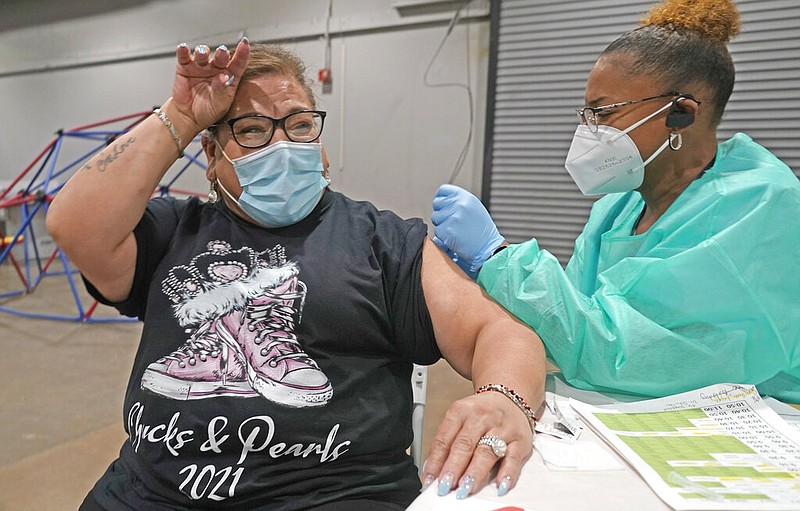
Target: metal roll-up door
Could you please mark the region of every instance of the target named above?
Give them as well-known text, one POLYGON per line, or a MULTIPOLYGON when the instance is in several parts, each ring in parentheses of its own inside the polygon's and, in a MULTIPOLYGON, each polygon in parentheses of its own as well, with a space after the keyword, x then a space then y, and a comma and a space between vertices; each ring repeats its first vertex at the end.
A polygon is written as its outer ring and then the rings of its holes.
MULTIPOLYGON (((577 124, 575 108, 582 106, 586 78, 599 53, 619 35, 634 27, 654 4, 655 0, 493 0, 492 5, 492 32, 482 199, 489 209, 501 233, 511 242, 521 242, 535 236, 541 245, 565 264, 572 252, 575 239, 584 225, 594 199, 582 196, 564 168, 564 160, 577 124)), ((799 174, 800 167, 800 0, 739 0, 737 4, 743 19, 742 33, 729 45, 737 68, 736 86, 719 131, 719 140, 725 140, 737 131, 743 131, 770 149, 799 174)))
POLYGON ((744 132, 769 149, 794 170, 800 178, 800 98, 800 0, 737 0, 742 19, 742 31, 729 45, 736 70, 735 88, 718 131, 719 140, 725 140, 738 131, 744 132))

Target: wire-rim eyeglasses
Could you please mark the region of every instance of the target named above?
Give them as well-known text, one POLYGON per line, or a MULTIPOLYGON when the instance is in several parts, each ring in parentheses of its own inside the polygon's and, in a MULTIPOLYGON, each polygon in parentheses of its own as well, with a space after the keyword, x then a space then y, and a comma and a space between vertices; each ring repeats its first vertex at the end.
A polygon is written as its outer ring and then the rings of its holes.
POLYGON ((675 101, 684 98, 690 99, 700 104, 691 94, 676 92, 669 92, 646 98, 616 103, 594 107, 585 106, 576 110, 580 123, 586 125, 591 132, 595 133, 598 129, 597 115, 606 111, 622 107, 662 98, 669 97, 676 97, 675 101))

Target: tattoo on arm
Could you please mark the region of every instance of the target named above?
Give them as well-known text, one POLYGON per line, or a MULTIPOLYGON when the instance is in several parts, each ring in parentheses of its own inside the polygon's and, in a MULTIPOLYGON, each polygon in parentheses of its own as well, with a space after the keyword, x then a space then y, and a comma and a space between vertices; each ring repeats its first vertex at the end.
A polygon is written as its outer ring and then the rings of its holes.
POLYGON ((95 169, 99 172, 104 172, 110 164, 118 158, 130 146, 135 142, 135 137, 130 137, 123 143, 114 147, 112 154, 107 154, 101 153, 96 160, 93 160, 83 166, 83 169, 87 170, 91 170, 95 169))

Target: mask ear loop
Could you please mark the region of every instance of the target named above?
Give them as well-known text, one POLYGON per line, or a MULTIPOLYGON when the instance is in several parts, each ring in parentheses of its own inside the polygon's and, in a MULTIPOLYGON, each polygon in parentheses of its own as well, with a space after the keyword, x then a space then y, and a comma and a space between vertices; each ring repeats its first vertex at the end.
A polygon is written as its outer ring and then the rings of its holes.
POLYGON ((228 196, 228 198, 236 204, 236 206, 241 208, 239 201, 235 198, 233 196, 222 184, 219 180, 214 181, 218 187, 228 196))
POLYGON ((223 156, 231 165, 235 165, 234 163, 228 156, 221 145, 215 137, 214 142, 220 150, 223 156))
MULTIPOLYGON (((224 187, 219 179, 217 179, 211 183, 212 190, 216 196, 218 201, 219 197, 216 191, 217 187, 232 201, 238 206, 236 207, 241 207, 238 200, 224 187)), ((221 145, 215 138, 214 142, 220 150, 225 159, 233 165, 234 165, 233 161, 228 157, 221 145)), ((211 193, 209 193, 209 199, 211 199, 211 193)))
POLYGON ((670 144, 671 138, 670 136, 670 139, 669 139, 662 144, 655 152, 653 152, 649 158, 643 162, 642 167, 643 168, 645 167, 654 159, 670 144))
POLYGON ((672 102, 665 105, 651 114, 633 124, 624 130, 613 136, 610 140, 612 142, 625 135, 634 129, 638 127, 651 119, 660 113, 667 109, 671 107, 672 102))

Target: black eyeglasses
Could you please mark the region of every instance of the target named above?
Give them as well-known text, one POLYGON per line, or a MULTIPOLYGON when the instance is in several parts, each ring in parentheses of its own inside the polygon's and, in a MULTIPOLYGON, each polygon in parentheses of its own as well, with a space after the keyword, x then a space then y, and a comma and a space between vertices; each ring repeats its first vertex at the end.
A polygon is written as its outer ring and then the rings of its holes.
POLYGON ((214 131, 222 125, 228 125, 236 143, 245 148, 259 148, 268 145, 272 138, 276 129, 281 127, 290 141, 307 143, 316 141, 321 135, 323 128, 326 111, 305 110, 292 113, 284 117, 278 119, 256 114, 229 119, 210 126, 209 130, 214 131))
POLYGON ((590 131, 594 133, 598 130, 598 115, 609 110, 666 97, 682 97, 694 99, 692 95, 678 92, 668 92, 656 96, 635 100, 622 102, 596 107, 583 107, 575 110, 581 123, 587 125, 590 131))

